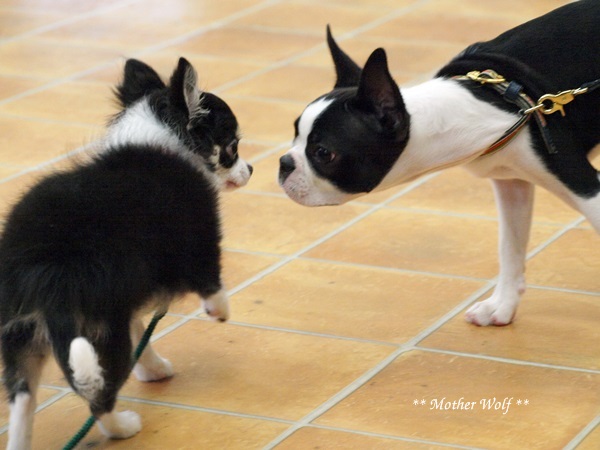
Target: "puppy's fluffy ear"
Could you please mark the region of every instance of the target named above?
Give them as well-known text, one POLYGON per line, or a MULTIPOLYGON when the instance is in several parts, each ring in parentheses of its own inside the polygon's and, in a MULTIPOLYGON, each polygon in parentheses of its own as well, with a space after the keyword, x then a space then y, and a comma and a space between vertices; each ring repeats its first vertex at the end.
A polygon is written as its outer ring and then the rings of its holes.
POLYGON ((388 69, 386 53, 380 47, 371 54, 362 72, 358 90, 355 101, 357 107, 367 112, 375 114, 384 132, 394 134, 396 139, 405 139, 408 131, 408 115, 399 89, 388 69))
POLYGON ((122 83, 116 87, 115 92, 120 104, 125 108, 149 93, 155 90, 162 89, 166 87, 164 83, 160 78, 156 71, 146 64, 136 59, 130 59, 126 61, 124 69, 124 75, 122 83))
POLYGON ((187 114, 189 120, 206 113, 201 104, 201 93, 197 86, 197 73, 191 64, 184 58, 180 58, 178 65, 171 78, 170 86, 171 88, 171 103, 177 108, 187 114))
POLYGON ((330 26, 327 24, 327 42, 334 64, 337 78, 334 88, 338 88, 355 87, 359 84, 361 72, 361 68, 344 52, 340 48, 335 41, 332 35, 330 26))

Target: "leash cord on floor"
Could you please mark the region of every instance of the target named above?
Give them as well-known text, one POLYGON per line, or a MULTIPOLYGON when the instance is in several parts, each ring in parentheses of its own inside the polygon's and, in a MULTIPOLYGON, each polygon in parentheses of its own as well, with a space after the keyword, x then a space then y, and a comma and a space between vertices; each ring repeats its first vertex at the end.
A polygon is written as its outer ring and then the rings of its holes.
MULTIPOLYGON (((157 312, 152 319, 145 331, 133 355, 133 363, 137 362, 141 354, 147 345, 154 330, 157 324, 165 314, 164 312, 157 312)), ((92 414, 80 429, 63 448, 63 450, 72 450, 87 434, 93 426, 96 420, 96 419, 92 414)))

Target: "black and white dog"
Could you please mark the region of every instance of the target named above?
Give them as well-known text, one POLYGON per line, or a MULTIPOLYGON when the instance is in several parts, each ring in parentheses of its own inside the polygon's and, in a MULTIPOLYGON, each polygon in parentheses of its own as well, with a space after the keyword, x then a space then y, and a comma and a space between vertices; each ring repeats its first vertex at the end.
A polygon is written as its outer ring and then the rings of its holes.
MULTIPOLYGON (((228 105, 214 94, 198 91, 196 71, 182 57, 167 86, 153 69, 138 60, 127 60, 122 83, 115 91, 123 109, 109 125, 100 153, 73 169, 44 178, 17 203, 7 219, 0 242, 0 295, 1 347, 4 366, 4 381, 10 399, 9 450, 30 449, 40 371, 49 353, 53 352, 71 387, 87 401, 104 434, 112 438, 129 438, 141 429, 141 420, 135 412, 114 412, 117 394, 128 376, 132 363, 132 348, 140 341, 144 328, 139 315, 150 310, 166 310, 173 299, 191 291, 202 297, 207 314, 220 322, 228 318, 228 299, 221 281, 218 191, 245 185, 253 169, 237 155, 239 133, 237 120, 228 105)), ((172 365, 147 346, 133 370, 141 381, 157 380, 173 375, 172 365)))
POLYGON ((500 231, 499 255, 500 271, 497 287, 491 297, 472 306, 466 314, 466 320, 478 325, 506 325, 512 321, 525 286, 524 270, 535 184, 548 190, 582 213, 600 233, 600 183, 598 172, 588 161, 600 139, 600 89, 594 90, 600 83, 600 1, 582 0, 567 5, 504 33, 495 39, 470 46, 440 71, 433 80, 400 91, 389 73, 385 52, 379 48, 371 54, 362 70, 338 47, 328 29, 328 42, 337 73, 335 89, 309 104, 295 123, 296 134, 293 146, 280 160, 279 183, 291 199, 308 206, 341 204, 369 192, 383 190, 415 179, 424 174, 460 164, 477 176, 491 178, 499 211, 500 231), (570 94, 546 97, 557 102, 527 103, 536 109, 528 112, 536 120, 520 121, 526 106, 515 106, 512 101, 558 93, 583 86, 589 87, 570 94), (494 78, 493 83, 501 82, 494 72, 506 78, 504 95, 482 78, 494 78), (542 115, 541 110, 561 109, 565 114, 542 115), (520 132, 510 131, 517 123, 524 124, 520 132), (500 144, 505 144, 501 150, 492 152, 500 144), (468 78, 463 75, 478 70, 468 78))

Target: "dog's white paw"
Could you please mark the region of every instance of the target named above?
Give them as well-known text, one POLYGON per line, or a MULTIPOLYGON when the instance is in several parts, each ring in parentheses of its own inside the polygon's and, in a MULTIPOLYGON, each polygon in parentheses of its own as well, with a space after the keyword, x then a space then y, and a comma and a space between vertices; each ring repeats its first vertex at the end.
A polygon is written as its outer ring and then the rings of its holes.
POLYGON ((495 297, 492 297, 486 300, 475 304, 469 308, 465 314, 465 320, 478 326, 489 326, 487 325, 504 326, 509 324, 513 321, 516 311, 516 305, 513 305, 507 302, 502 303, 497 301, 495 297))
POLYGON ((229 319, 229 300, 225 290, 221 290, 206 299, 203 299, 204 308, 206 312, 210 318, 217 321, 224 322, 229 319))
POLYGON ((133 372, 138 380, 144 382, 158 381, 174 376, 173 364, 168 360, 157 355, 156 356, 151 363, 144 362, 144 364, 139 362, 134 365, 133 372))
POLYGON ((142 427, 140 415, 132 411, 124 411, 122 412, 112 412, 104 415, 99 418, 98 423, 99 427, 103 434, 112 439, 126 439, 133 436, 139 432, 142 427))

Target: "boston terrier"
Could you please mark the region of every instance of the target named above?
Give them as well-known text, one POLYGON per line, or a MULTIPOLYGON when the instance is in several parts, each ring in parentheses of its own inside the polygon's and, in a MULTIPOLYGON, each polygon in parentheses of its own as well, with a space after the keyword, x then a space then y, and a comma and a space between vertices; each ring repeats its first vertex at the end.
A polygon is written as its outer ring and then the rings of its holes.
POLYGON ((499 213, 499 253, 500 271, 496 288, 489 298, 472 306, 466 313, 466 320, 477 325, 507 325, 512 321, 525 287, 525 258, 532 216, 534 185, 538 185, 553 193, 585 216, 600 233, 600 183, 598 172, 589 162, 600 139, 600 41, 598 33, 600 22, 600 1, 582 0, 569 4, 503 33, 495 39, 470 46, 440 70, 433 79, 416 86, 400 90, 390 75, 384 49, 374 50, 362 69, 337 46, 328 27, 327 40, 338 77, 334 89, 309 104, 295 123, 295 137, 292 148, 280 159, 279 183, 291 199, 306 206, 342 204, 370 192, 379 191, 413 180, 425 174, 458 165, 477 176, 491 178, 499 213))
MULTIPOLYGON (((137 60, 126 61, 123 83, 115 89, 122 111, 111 121, 98 152, 86 162, 44 178, 20 199, 9 214, 0 241, 0 339, 5 381, 10 407, 8 450, 30 450, 37 391, 42 367, 52 353, 73 390, 86 400, 103 433, 110 438, 128 438, 142 429, 139 415, 131 411, 115 411, 117 395, 133 367, 132 353, 145 332, 140 316, 150 310, 166 311, 171 301, 190 291, 199 295, 209 316, 222 322, 228 318, 228 299, 221 280, 221 239, 218 192, 246 185, 253 169, 238 156, 239 133, 237 120, 228 105, 219 96, 198 90, 196 70, 182 57, 167 86, 152 68, 137 60)), ((173 375, 172 365, 147 345, 132 371, 140 381, 158 380, 173 375)))

